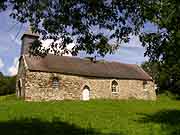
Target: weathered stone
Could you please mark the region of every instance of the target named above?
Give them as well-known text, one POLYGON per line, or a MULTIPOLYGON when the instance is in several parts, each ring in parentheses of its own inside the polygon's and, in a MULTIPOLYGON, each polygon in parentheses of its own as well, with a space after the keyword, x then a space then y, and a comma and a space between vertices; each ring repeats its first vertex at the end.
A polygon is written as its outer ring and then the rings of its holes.
POLYGON ((63 100, 80 100, 82 97, 82 92, 84 87, 87 86, 90 88, 90 99, 127 99, 131 98, 138 99, 151 100, 155 100, 156 96, 154 88, 154 82, 152 81, 147 81, 147 85, 143 86, 143 80, 128 80, 113 79, 109 79, 90 77, 77 76, 73 75, 68 75, 56 73, 38 72, 33 72, 26 69, 25 64, 22 59, 21 59, 18 76, 17 77, 17 83, 18 85, 18 80, 22 79, 22 84, 21 91, 20 93, 20 89, 17 84, 17 95, 23 97, 25 100, 30 101, 36 101, 63 100), (59 88, 53 88, 52 85, 52 78, 55 77, 59 78, 59 88), (115 80, 118 84, 118 91, 114 93, 112 91, 111 84, 113 80, 115 80))
MULTIPOLYGON (((38 35, 34 34, 30 30, 22 36, 22 42, 21 55, 17 77, 16 93, 18 97, 22 97, 27 101, 38 101, 61 100, 82 100, 82 95, 84 88, 88 87, 90 92, 90 99, 127 99, 131 98, 149 100, 155 100, 156 96, 154 86, 154 81, 149 81, 145 82, 145 80, 119 79, 115 78, 113 79, 107 79, 107 74, 104 76, 94 77, 86 77, 81 74, 82 76, 75 75, 59 74, 64 72, 62 71, 59 73, 51 73, 50 74, 51 70, 45 70, 50 72, 39 72, 44 70, 30 71, 24 58, 24 56, 29 54, 29 48, 32 42, 38 38, 38 35), (116 92, 112 91, 112 82, 116 80, 116 92), (53 79, 58 79, 58 83, 57 81, 54 82, 53 79), (55 87, 53 86, 57 86, 57 88, 55 87)), ((95 76, 102 70, 102 66, 95 74, 95 76)), ((45 65, 44 69, 47 65, 46 61, 40 64, 45 65)), ((131 72, 129 66, 125 66, 130 70, 126 71, 127 73, 131 72)), ((56 70, 58 66, 55 62, 55 64, 56 70)), ((118 75, 120 79, 123 76, 118 75)), ((112 70, 104 70, 110 72, 112 70)), ((78 70, 77 69, 78 73, 82 70, 78 70)), ((121 73, 124 73, 123 70, 121 70, 121 73)), ((78 69, 81 69, 79 65, 78 69)), ((133 75, 134 73, 128 74, 133 75)), ((97 69, 96 67, 92 69, 97 69)), ((110 78, 113 76, 108 76, 110 78)), ((49 69, 53 69, 52 67, 49 69)), ((143 70, 140 72, 144 72, 143 70)), ((132 76, 129 77, 133 78, 132 76)))

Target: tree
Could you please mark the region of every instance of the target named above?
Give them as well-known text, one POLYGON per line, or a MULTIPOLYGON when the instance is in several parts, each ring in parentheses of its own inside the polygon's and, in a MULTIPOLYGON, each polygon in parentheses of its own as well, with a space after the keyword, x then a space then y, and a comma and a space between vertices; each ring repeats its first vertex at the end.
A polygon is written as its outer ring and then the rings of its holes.
POLYGON ((3 73, 1 71, 0 73, 0 77, 3 77, 3 73))
POLYGON ((155 62, 149 61, 151 62, 144 62, 141 66, 153 79, 155 82, 158 88, 158 92, 161 93, 165 91, 170 91, 177 94, 180 94, 179 90, 180 88, 180 84, 178 79, 176 80, 175 81, 174 77, 179 77, 180 75, 180 67, 176 67, 177 66, 175 65, 174 65, 175 67, 170 67, 169 66, 169 65, 159 62, 155 62))
POLYGON ((163 68, 160 66, 162 66, 160 62, 157 62, 147 61, 143 63, 142 62, 141 66, 144 70, 145 71, 152 77, 155 82, 155 83, 157 86, 157 92, 159 93, 164 92, 164 91, 169 89, 169 86, 170 88, 168 81, 169 83, 168 79, 169 81, 168 76, 169 75, 163 72, 162 71, 163 68))
POLYGON ((161 0, 157 5, 152 7, 152 8, 147 9, 148 14, 151 9, 154 13, 153 13, 149 16, 148 20, 154 23, 159 27, 156 31, 149 33, 142 33, 141 36, 141 40, 143 44, 144 47, 146 47, 146 51, 145 55, 149 56, 151 62, 159 62, 160 64, 159 74, 160 74, 159 78, 159 82, 161 87, 161 89, 169 89, 174 92, 180 94, 180 63, 180 10, 180 1, 178 0, 161 0))
POLYGON ((0 95, 3 95, 15 93, 16 85, 16 76, 4 76, 2 72, 0 72, 0 95))
MULTIPOLYGON (((0 3, 0 10, 12 9, 12 12, 10 16, 22 23, 29 22, 32 27, 32 31, 40 33, 43 37, 43 39, 54 39, 54 41, 61 39, 62 43, 58 44, 53 42, 50 46, 53 50, 55 54, 59 54, 58 48, 68 51, 66 47, 68 43, 76 42, 72 52, 75 55, 81 50, 85 51, 89 54, 96 52, 102 56, 106 55, 108 53, 112 53, 119 47, 122 42, 128 42, 130 34, 137 34, 145 21, 143 13, 144 13, 142 6, 148 4, 142 0, 87 0, 52 0, 2 0, 0 3)), ((50 49, 45 49, 42 47, 40 42, 36 42, 32 48, 32 53, 37 54, 39 49, 45 53, 49 53, 50 49)))
POLYGON ((16 85, 16 76, 9 77, 7 76, 2 76, 4 75, 0 76, 0 95, 3 95, 15 93, 16 85))
MULTIPOLYGON (((146 55, 150 56, 151 59, 158 59, 164 57, 164 50, 168 50, 173 48, 164 49, 161 44, 167 44, 167 42, 172 42, 172 44, 179 44, 179 33, 180 25, 179 21, 180 15, 178 14, 180 10, 180 4, 179 0, 97 0, 67 0, 29 0, 0 0, 0 10, 2 11, 8 9, 13 10, 10 16, 22 23, 29 22, 34 32, 38 32, 42 35, 44 40, 48 38, 56 40, 61 39, 62 43, 58 44, 53 42, 50 46, 53 50, 55 54, 59 53, 57 47, 67 51, 66 45, 76 40, 73 50, 73 54, 76 55, 78 51, 83 50, 90 54, 96 52, 102 56, 106 55, 107 53, 111 53, 119 47, 122 42, 128 42, 130 34, 137 34, 141 35, 141 40, 143 44, 147 48, 146 55), (153 33, 149 33, 142 31, 142 28, 146 22, 151 22, 158 26, 159 30, 153 33), (112 40, 116 42, 112 46, 112 40)), ((33 52, 38 53, 37 48, 42 50, 45 54, 51 50, 42 48, 40 42, 36 42, 35 47, 32 46, 33 52)))
POLYGON ((179 73, 180 61, 180 13, 180 0, 0 0, 0 11, 8 9, 12 10, 10 16, 22 23, 30 23, 33 31, 41 34, 43 39, 52 39, 55 41, 61 39, 62 43, 57 43, 53 42, 47 49, 43 48, 40 41, 35 41, 31 49, 31 53, 35 55, 42 55, 47 54, 49 51, 53 51, 56 55, 60 53, 59 48, 68 53, 67 44, 74 42, 76 43, 72 50, 72 55, 77 55, 78 51, 84 50, 89 54, 93 54, 95 52, 103 56, 108 53, 112 53, 117 50, 122 42, 129 42, 129 35, 135 34, 139 36, 143 46, 146 48, 145 56, 149 56, 151 62, 160 62, 162 71, 167 74, 173 88, 178 89, 180 88, 180 77, 179 73), (152 32, 148 32, 143 30, 144 25, 148 22, 152 23, 158 28, 152 32))
MULTIPOLYGON (((0 0, 0 12, 7 9, 12 10, 10 16, 22 23, 29 22, 34 32, 38 32, 42 35, 44 40, 48 38, 56 40, 61 39, 62 43, 58 44, 53 42, 50 46, 53 50, 55 54, 59 53, 57 47, 67 51, 66 46, 75 40, 75 46, 73 49, 73 54, 77 54, 78 51, 83 50, 90 54, 96 52, 102 56, 106 55, 107 53, 111 53, 119 47, 122 42, 128 42, 130 34, 139 34, 143 44, 147 49, 145 55, 148 55, 152 60, 157 59, 169 59, 166 57, 174 57, 176 53, 172 55, 172 52, 180 48, 179 46, 180 30, 180 22, 179 24, 180 16, 179 14, 180 10, 180 0, 97 0, 67 0, 29 0, 0 0), (141 30, 146 22, 151 22, 158 26, 158 31, 151 33, 141 30), (109 41, 116 41, 114 45, 109 41), (166 44, 172 44, 166 47, 166 44)), ((40 49, 46 53, 50 51, 50 49, 44 50, 39 42, 36 42, 35 47, 32 47, 37 54, 37 48, 40 49)))
POLYGON ((147 61, 143 63, 142 62, 141 66, 145 72, 146 71, 153 79, 153 81, 154 79, 156 84, 157 84, 159 79, 159 75, 160 63, 156 62, 149 62, 147 61))

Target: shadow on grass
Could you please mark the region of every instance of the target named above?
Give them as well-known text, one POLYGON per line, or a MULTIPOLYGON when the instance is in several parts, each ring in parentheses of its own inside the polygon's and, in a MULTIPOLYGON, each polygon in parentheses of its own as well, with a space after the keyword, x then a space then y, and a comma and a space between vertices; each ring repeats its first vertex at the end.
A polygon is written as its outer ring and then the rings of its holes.
POLYGON ((175 97, 176 100, 180 100, 180 96, 179 95, 175 97))
MULTIPOLYGON (((103 135, 103 133, 101 133, 98 131, 90 127, 91 128, 82 128, 77 126, 73 124, 70 124, 66 122, 63 122, 54 118, 51 122, 45 121, 43 121, 39 119, 34 119, 24 118, 26 119, 15 120, 17 119, 7 121, 5 122, 0 122, 0 134, 5 135, 103 135)), ((121 133, 115 134, 117 133, 111 133, 111 135, 122 135, 121 133)))
POLYGON ((142 116, 141 117, 138 121, 137 119, 138 122, 145 123, 153 123, 160 124, 161 127, 163 132, 168 135, 172 135, 172 134, 176 135, 180 135, 180 110, 162 110, 153 114, 152 115, 139 113, 138 115, 142 116))

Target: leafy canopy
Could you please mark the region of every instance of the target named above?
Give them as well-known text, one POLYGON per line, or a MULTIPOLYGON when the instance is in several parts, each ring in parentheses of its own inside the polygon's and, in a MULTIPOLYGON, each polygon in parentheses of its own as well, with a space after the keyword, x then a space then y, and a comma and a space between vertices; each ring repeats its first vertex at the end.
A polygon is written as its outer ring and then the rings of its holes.
POLYGON ((3 95, 5 95, 15 93, 16 85, 16 76, 10 76, 12 77, 8 76, 4 76, 0 71, 0 96, 3 95))
POLYGON ((59 39, 63 42, 59 44, 53 42, 47 50, 43 49, 40 42, 36 42, 35 47, 32 47, 35 54, 38 53, 37 49, 41 49, 43 52, 48 53, 52 47, 55 54, 59 54, 58 48, 68 51, 66 45, 75 41, 75 45, 72 52, 75 55, 81 50, 85 51, 89 54, 96 52, 102 56, 106 55, 108 53, 112 53, 117 50, 122 42, 128 42, 130 34, 139 35, 142 42, 146 49, 145 55, 149 56, 151 61, 158 60, 170 62, 176 60, 179 64, 180 52, 180 31, 180 0, 0 0, 0 11, 6 10, 8 9, 12 11, 10 16, 22 23, 30 23, 34 32, 39 32, 43 37, 43 39, 54 39, 54 41, 59 39), (153 32, 148 32, 143 30, 144 24, 150 22, 157 26, 158 29, 153 32))
MULTIPOLYGON (((153 16, 149 16, 148 20, 155 23, 160 28, 155 31, 150 33, 143 33, 141 36, 141 40, 143 44, 146 48, 146 53, 144 54, 150 56, 150 61, 157 63, 159 63, 159 67, 156 74, 160 75, 159 76, 157 80, 157 82, 161 89, 168 89, 179 94, 180 94, 179 89, 180 91, 180 13, 180 1, 178 0, 161 0, 159 4, 153 6, 153 16)), ((152 9, 150 8, 148 12, 152 9)))
POLYGON ((96 53, 104 57, 108 53, 112 53, 119 48, 122 42, 129 42, 129 35, 136 35, 140 37, 142 44, 146 49, 145 55, 150 57, 150 62, 143 65, 144 69, 152 75, 159 87, 163 89, 166 88, 174 90, 179 93, 178 89, 180 89, 180 19, 180 0, 0 0, 0 11, 7 10, 11 10, 10 16, 22 23, 30 23, 33 31, 41 34, 43 39, 52 39, 55 41, 60 39, 62 43, 53 42, 47 49, 43 48, 40 40, 35 41, 31 49, 31 53, 35 55, 42 55, 46 54, 50 51, 52 51, 56 54, 60 54, 60 49, 67 53, 68 52, 67 45, 72 42, 76 43, 71 52, 74 55, 83 50, 89 54, 96 53), (143 28, 147 21, 155 25, 154 29, 150 31, 145 31, 143 28))
MULTIPOLYGON (((53 43, 50 46, 53 50, 55 54, 61 53, 57 50, 59 48, 67 51, 67 44, 72 43, 74 40, 75 44, 72 53, 75 55, 81 50, 85 51, 89 54, 96 52, 102 56, 106 55, 108 53, 112 53, 119 47, 120 43, 124 42, 128 42, 130 34, 137 34, 145 21, 144 14, 144 5, 149 5, 150 2, 141 0, 87 0, 35 0, 4 0, 0 2, 0 9, 3 10, 10 8, 12 11, 10 16, 22 23, 26 23, 29 22, 32 27, 33 31, 40 33, 43 37, 43 39, 54 39, 54 41, 61 39, 62 43, 61 44, 53 43)), ((40 42, 39 46, 35 43, 36 47, 33 47, 35 53, 37 53, 37 48, 42 50, 46 53, 50 52, 50 48, 46 50, 42 49, 40 42)))

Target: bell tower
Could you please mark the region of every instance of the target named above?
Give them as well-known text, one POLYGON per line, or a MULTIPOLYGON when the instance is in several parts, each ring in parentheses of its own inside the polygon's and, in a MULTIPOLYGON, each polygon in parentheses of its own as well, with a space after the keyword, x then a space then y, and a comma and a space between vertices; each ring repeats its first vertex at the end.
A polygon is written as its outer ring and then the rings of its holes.
POLYGON ((21 51, 21 56, 24 55, 29 54, 29 50, 32 43, 34 41, 39 38, 39 35, 37 33, 33 33, 31 29, 31 27, 29 27, 29 29, 25 32, 21 38, 22 42, 21 51))

